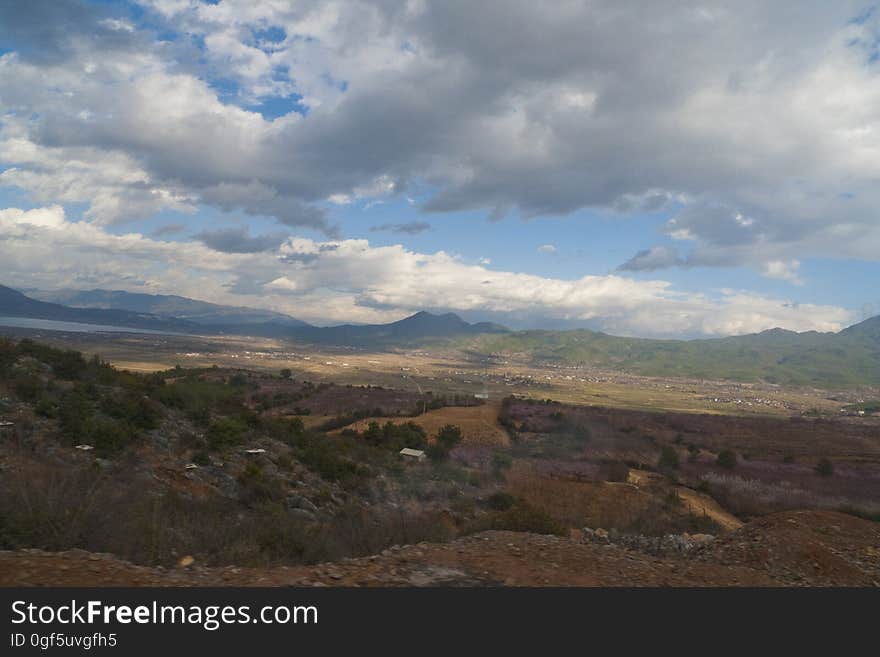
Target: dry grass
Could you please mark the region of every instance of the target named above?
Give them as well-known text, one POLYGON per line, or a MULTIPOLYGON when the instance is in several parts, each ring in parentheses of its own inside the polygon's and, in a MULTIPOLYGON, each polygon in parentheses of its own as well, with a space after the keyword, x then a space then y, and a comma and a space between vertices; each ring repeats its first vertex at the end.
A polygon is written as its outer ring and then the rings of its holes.
POLYGON ((492 403, 479 406, 465 407, 447 407, 430 411, 414 418, 404 417, 372 417, 357 421, 348 427, 362 432, 373 420, 382 424, 388 421, 396 423, 414 422, 422 426, 430 437, 435 436, 444 425, 452 424, 461 428, 464 439, 462 444, 494 447, 509 446, 510 442, 508 434, 498 422, 500 404, 492 403))
POLYGON ((652 506, 652 497, 629 483, 576 481, 549 477, 538 472, 528 464, 520 462, 515 464, 507 474, 508 490, 533 506, 549 514, 571 527, 627 527, 637 522, 652 506))
POLYGON ((735 530, 745 524, 735 516, 725 510, 718 502, 708 495, 683 487, 676 487, 676 491, 686 509, 691 513, 695 515, 705 515, 709 517, 726 530, 731 531, 735 530))

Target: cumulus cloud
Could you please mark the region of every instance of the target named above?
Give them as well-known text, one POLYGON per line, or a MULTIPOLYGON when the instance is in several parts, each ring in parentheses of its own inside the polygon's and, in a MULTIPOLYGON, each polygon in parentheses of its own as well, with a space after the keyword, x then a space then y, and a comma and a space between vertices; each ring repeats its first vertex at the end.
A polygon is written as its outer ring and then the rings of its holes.
POLYGON ((799 285, 803 283, 797 273, 801 263, 795 259, 787 261, 774 260, 764 263, 763 271, 763 275, 769 278, 773 278, 787 281, 799 285))
MULTIPOLYGON (((199 242, 168 242, 134 233, 116 235, 93 223, 68 220, 60 206, 25 211, 10 208, 0 212, 0 262, 8 284, 26 287, 99 287, 182 294, 206 300, 282 310, 306 320, 322 323, 345 321, 391 321, 421 309, 492 313, 496 319, 532 316, 582 322, 610 332, 629 335, 720 335, 756 331, 777 326, 798 330, 837 330, 850 321, 850 312, 837 307, 795 303, 734 290, 723 290, 714 295, 682 292, 663 280, 638 281, 617 275, 560 279, 492 269, 483 264, 469 264, 443 251, 422 254, 399 245, 375 246, 362 239, 323 241, 291 236, 269 253, 246 248, 220 250, 199 242)), ((239 242, 257 238, 236 233, 239 242)))
POLYGON ((279 233, 251 236, 246 227, 234 228, 205 231, 195 234, 193 238, 203 243, 214 250, 229 253, 257 253, 266 251, 275 250, 287 239, 287 234, 279 233))
POLYGON ((551 255, 549 254, 555 254, 557 251, 557 247, 552 244, 543 244, 537 248, 539 253, 551 255))
POLYGON ((419 183, 432 190, 422 207, 428 211, 484 210, 496 219, 517 212, 526 217, 569 213, 586 206, 624 213, 684 205, 669 233, 695 240, 694 254, 704 265, 755 264, 810 255, 877 258, 880 248, 878 170, 880 163, 880 75, 875 64, 878 18, 857 2, 705 2, 701 4, 599 1, 545 6, 526 1, 444 2, 439 3, 339 0, 287 3, 232 0, 210 3, 140 0, 150 19, 144 28, 109 10, 65 0, 4 5, 0 35, 14 50, 0 57, 0 104, 4 110, 3 183, 26 189, 39 202, 86 202, 88 219, 106 222, 123 221, 163 209, 189 210, 202 203, 336 234, 320 203, 363 195, 397 193, 419 183), (278 116, 260 113, 263 102, 296 96, 302 109, 278 116), (180 32, 175 41, 156 39, 158 29, 180 32), (233 86, 221 93, 211 83, 221 78, 233 86))
MULTIPOLYGON (((765 1, 678 3, 597 1, 544 4, 523 0, 458 1, 310 0, 295 3, 246 0, 135 0, 146 17, 140 21, 106 3, 37 0, 0 6, 0 185, 23 191, 35 205, 82 209, 83 220, 50 227, 7 213, 5 256, 14 269, 39 278, 8 246, 44 253, 29 238, 49 232, 56 244, 72 249, 64 264, 44 257, 42 279, 56 275, 92 286, 107 277, 222 297, 274 288, 310 318, 379 320, 432 301, 386 281, 395 266, 419 281, 429 268, 439 277, 423 290, 451 279, 465 291, 457 298, 442 287, 433 290, 450 309, 534 307, 555 317, 589 318, 623 331, 663 333, 675 326, 715 335, 722 325, 738 329, 727 313, 744 310, 742 293, 696 298, 619 276, 540 280, 552 293, 549 301, 522 298, 531 282, 477 266, 473 285, 460 282, 463 263, 443 253, 381 252, 364 241, 342 240, 330 206, 399 196, 432 213, 478 211, 496 220, 564 215, 589 207, 611 217, 662 212, 666 237, 686 243, 686 257, 667 246, 655 246, 630 258, 618 271, 656 271, 669 266, 750 266, 767 276, 797 283, 799 263, 813 257, 880 259, 880 69, 877 65, 880 12, 864 13, 863 2, 765 1), (208 205, 244 220, 269 217, 289 229, 314 231, 339 248, 293 249, 279 238, 205 230, 200 241, 180 244, 111 231, 159 212, 194 213, 208 205), (387 257, 377 271, 381 284, 350 272, 350 262, 387 257), (622 294, 645 293, 646 310, 613 303, 600 289, 622 294), (104 273, 76 254, 119 248, 104 273), (323 286, 307 274, 314 269, 329 279, 323 286), (321 263, 341 267, 338 276, 321 263)), ((782 311, 771 300, 745 325, 832 326, 844 320, 838 309, 800 307, 782 311)))
POLYGON ((374 226, 370 229, 373 232, 390 232, 415 235, 427 231, 431 229, 431 224, 423 221, 414 221, 414 222, 391 224, 388 223, 380 225, 374 226))

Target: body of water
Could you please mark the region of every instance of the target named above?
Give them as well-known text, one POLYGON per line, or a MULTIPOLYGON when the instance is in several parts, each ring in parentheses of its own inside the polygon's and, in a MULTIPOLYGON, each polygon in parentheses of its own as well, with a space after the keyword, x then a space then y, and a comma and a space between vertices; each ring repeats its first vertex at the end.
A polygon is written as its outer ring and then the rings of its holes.
POLYGON ((165 331, 84 323, 28 318, 0 316, 0 327, 10 327, 65 332, 92 333, 132 333, 166 335, 187 335, 169 331, 165 331))

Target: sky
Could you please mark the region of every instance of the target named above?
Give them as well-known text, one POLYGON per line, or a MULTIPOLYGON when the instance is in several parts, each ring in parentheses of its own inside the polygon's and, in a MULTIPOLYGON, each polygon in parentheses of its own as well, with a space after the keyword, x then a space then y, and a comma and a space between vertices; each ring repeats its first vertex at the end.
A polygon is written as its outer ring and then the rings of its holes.
POLYGON ((640 1, 420 0, 0 0, 0 283, 22 289, 109 289, 180 295, 219 303, 271 309, 317 324, 393 322, 417 311, 454 312, 471 321, 492 320, 517 328, 585 328, 645 337, 713 337, 772 329, 835 331, 880 312, 880 11, 868 2, 800 0, 717 2, 640 1))

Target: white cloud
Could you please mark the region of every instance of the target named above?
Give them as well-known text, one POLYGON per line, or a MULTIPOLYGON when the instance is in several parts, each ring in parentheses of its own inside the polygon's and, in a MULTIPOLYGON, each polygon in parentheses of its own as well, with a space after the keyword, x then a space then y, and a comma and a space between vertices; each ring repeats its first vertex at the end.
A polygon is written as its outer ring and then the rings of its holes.
MULTIPOLYGON (((869 62, 875 54, 878 13, 854 23, 862 3, 726 2, 707 0, 698 10, 687 4, 595 2, 540 6, 533 2, 393 3, 352 0, 288 2, 225 0, 217 5, 183 0, 143 0, 160 25, 202 38, 205 50, 187 50, 186 37, 171 45, 116 17, 83 18, 79 31, 32 31, 33 50, 0 56, 0 98, 5 126, 20 143, 4 142, 0 158, 10 166, 1 183, 26 189, 38 203, 90 203, 86 217, 105 223, 213 202, 210 191, 224 185, 266 190, 274 200, 243 196, 236 207, 251 214, 276 214, 333 232, 324 219, 302 210, 310 203, 384 196, 422 182, 433 191, 424 206, 431 211, 482 209, 498 218, 516 210, 528 218, 597 206, 624 213, 682 204, 685 218, 669 234, 695 242, 694 258, 707 265, 762 264, 814 256, 879 258, 880 250, 880 189, 880 71, 869 62), (272 121, 242 107, 293 93, 299 94, 309 116, 291 113, 272 121), (234 91, 222 100, 208 82, 213 76, 235 81, 234 91), (275 42, 260 35, 271 28, 280 31, 275 42)), ((16 16, 32 12, 24 5, 3 19, 15 28, 16 16)))
POLYGON ((756 331, 777 326, 798 330, 838 330, 851 319, 849 311, 836 307, 800 304, 727 289, 714 296, 680 292, 663 280, 639 281, 615 275, 560 279, 490 269, 486 266, 469 264, 444 252, 418 253, 400 245, 372 246, 365 240, 316 241, 292 236, 273 251, 262 253, 227 253, 196 243, 167 242, 134 233, 117 236, 92 223, 67 221, 59 206, 25 211, 12 208, 0 211, 0 267, 6 273, 4 283, 29 287, 99 287, 182 294, 210 301, 273 308, 313 322, 390 321, 421 309, 490 312, 501 318, 527 315, 586 322, 610 332, 631 335, 662 335, 685 334, 718 335, 756 331))
POLYGON ((764 263, 763 271, 763 275, 769 278, 773 278, 783 280, 799 285, 804 283, 797 274, 800 264, 798 260, 794 259, 788 261, 774 260, 764 263))
POLYGON ((702 4, 598 1, 588 3, 480 2, 372 2, 368 0, 225 0, 217 5, 191 0, 141 0, 151 13, 146 27, 84 4, 51 2, 60 21, 40 20, 38 2, 0 5, 0 38, 12 32, 17 50, 0 56, 0 185, 22 189, 45 215, 5 214, 2 250, 11 275, 42 281, 105 281, 232 300, 234 290, 259 290, 271 282, 275 301, 308 318, 376 320, 433 304, 460 310, 480 308, 595 321, 623 332, 663 333, 680 330, 715 334, 733 328, 832 326, 847 320, 840 308, 783 305, 778 301, 738 294, 678 294, 662 281, 636 281, 620 276, 549 279, 468 266, 445 253, 418 254, 399 247, 372 247, 366 241, 288 242, 276 254, 220 253, 201 244, 167 243, 135 235, 115 236, 103 228, 167 211, 194 212, 202 205, 322 231, 329 238, 339 237, 322 205, 401 196, 433 213, 480 209, 496 219, 515 213, 531 218, 597 207, 610 216, 675 210, 664 231, 673 239, 688 241, 686 257, 667 245, 645 249, 620 268, 648 271, 670 266, 750 266, 767 276, 799 283, 799 263, 813 257, 880 259, 880 69, 876 64, 880 11, 854 22, 864 4, 706 0, 702 4), (266 119, 252 108, 295 95, 308 111, 266 119), (84 221, 54 223, 61 205, 84 205, 84 221), (166 28, 181 33, 174 42, 155 39, 166 28))
POLYGON ((557 251, 557 247, 552 244, 543 244, 537 248, 539 253, 546 254, 555 254, 557 251))

